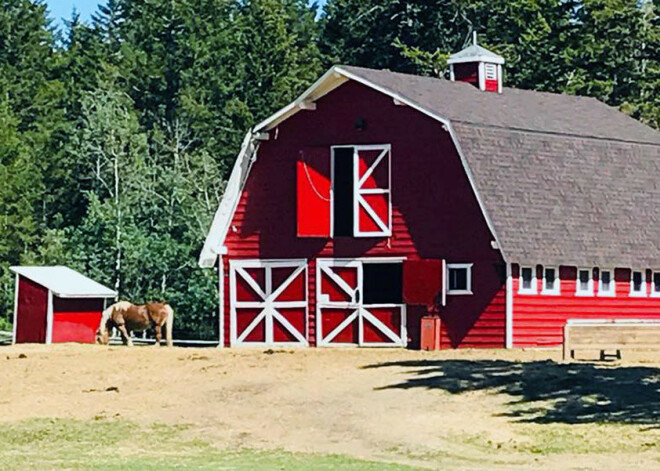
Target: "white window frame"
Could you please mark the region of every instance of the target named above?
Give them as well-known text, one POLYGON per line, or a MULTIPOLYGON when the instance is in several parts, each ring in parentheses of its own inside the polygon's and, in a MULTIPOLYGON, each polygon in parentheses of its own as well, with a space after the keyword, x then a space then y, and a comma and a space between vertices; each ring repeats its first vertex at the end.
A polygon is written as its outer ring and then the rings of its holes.
MULTIPOLYGON (((345 145, 337 145, 331 146, 331 223, 331 237, 335 239, 334 228, 334 188, 335 182, 334 169, 335 151, 338 149, 353 149, 353 233, 352 237, 356 238, 373 237, 392 237, 392 206, 391 183, 392 153, 391 144, 361 145, 347 144, 345 145), (386 189, 360 189, 359 168, 359 151, 363 151, 376 150, 387 151, 388 181, 386 189), (388 226, 386 228, 381 226, 382 231, 374 231, 368 232, 359 230, 359 213, 361 204, 360 199, 364 202, 362 205, 365 211, 370 212, 367 208, 368 204, 360 197, 366 194, 386 194, 388 197, 388 221, 382 221, 374 214, 370 214, 374 221, 378 226, 380 221, 388 226)), ((368 174, 372 174, 372 170, 368 170, 368 174)))
POLYGON ((519 291, 518 289, 519 294, 538 294, 538 284, 537 280, 536 267, 530 266, 519 266, 519 278, 518 276, 519 283, 519 291), (532 274, 531 284, 531 288, 524 288, 523 279, 523 269, 530 269, 532 274))
POLYGON ((646 270, 644 269, 631 269, 630 276, 630 288, 629 297, 647 297, 647 291, 646 270), (641 291, 634 291, 634 273, 639 271, 642 275, 641 291))
POLYGON ((615 270, 607 268, 603 269, 599 268, 598 283, 598 291, 597 296, 602 297, 616 297, 616 289, 615 270), (603 286, 603 282, 602 277, 603 272, 607 272, 610 273, 610 290, 605 290, 603 286))
POLYGON ((554 266, 543 266, 543 272, 542 287, 541 294, 548 295, 557 295, 561 294, 560 285, 559 268, 554 266), (552 288, 547 288, 546 283, 546 273, 548 269, 552 269, 555 273, 555 277, 554 282, 552 288))
POLYGON ((651 291, 650 296, 653 297, 660 297, 660 290, 656 290, 654 279, 654 278, 656 274, 660 275, 660 271, 654 270, 653 269, 651 276, 651 291))
POLYGON ((594 295, 594 278, 593 274, 594 270, 593 268, 582 267, 578 267, 576 273, 576 283, 575 296, 582 297, 589 297, 594 295), (585 271, 589 272, 588 287, 586 291, 580 289, 580 272, 585 271))
POLYGON ((447 295, 472 295, 472 269, 473 263, 451 263, 446 265, 447 292, 447 295), (467 269, 467 274, 466 278, 467 282, 467 289, 463 290, 457 289, 453 290, 449 288, 450 284, 449 279, 449 272, 453 269, 467 269))

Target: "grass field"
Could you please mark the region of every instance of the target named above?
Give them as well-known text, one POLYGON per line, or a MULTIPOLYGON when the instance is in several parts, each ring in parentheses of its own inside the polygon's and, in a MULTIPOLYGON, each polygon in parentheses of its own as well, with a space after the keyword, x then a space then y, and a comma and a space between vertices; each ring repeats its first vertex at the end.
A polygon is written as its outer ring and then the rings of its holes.
POLYGON ((615 363, 560 363, 554 351, 468 351, 429 353, 394 350, 365 350, 245 351, 206 349, 164 349, 55 345, 0 347, 0 461, 3 469, 306 469, 407 470, 411 469, 496 470, 570 469, 593 470, 660 469, 660 358, 638 357, 615 363))
POLYGON ((415 469, 408 466, 358 460, 339 455, 329 455, 294 453, 277 450, 261 450, 243 449, 231 451, 219 449, 202 440, 188 437, 185 427, 157 425, 142 427, 125 420, 98 420, 94 421, 33 419, 9 425, 0 432, 0 462, 4 470, 49 469, 119 470, 157 470, 180 469, 215 470, 219 469, 260 471, 284 469, 303 470, 307 469, 328 470, 332 469, 402 471, 415 469))

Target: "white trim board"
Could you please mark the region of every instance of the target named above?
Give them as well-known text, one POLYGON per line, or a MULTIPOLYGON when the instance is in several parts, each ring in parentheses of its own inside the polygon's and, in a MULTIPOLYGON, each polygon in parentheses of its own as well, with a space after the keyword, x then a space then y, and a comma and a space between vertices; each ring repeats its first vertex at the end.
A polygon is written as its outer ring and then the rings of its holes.
POLYGON ((15 275, 15 283, 14 306, 13 319, 12 340, 12 344, 16 344, 17 328, 18 312, 19 290, 19 286, 20 276, 17 272, 15 275))
POLYGON ((293 102, 257 125, 254 129, 247 133, 233 169, 232 173, 208 234, 199 259, 199 266, 209 268, 214 266, 218 255, 223 253, 225 239, 252 163, 254 154, 259 144, 256 135, 274 128, 280 123, 297 113, 308 108, 305 104, 318 99, 350 80, 355 81, 386 95, 442 123, 452 139, 473 192, 489 229, 505 262, 508 259, 478 190, 473 174, 466 159, 450 120, 399 94, 352 73, 340 66, 334 66, 293 102))

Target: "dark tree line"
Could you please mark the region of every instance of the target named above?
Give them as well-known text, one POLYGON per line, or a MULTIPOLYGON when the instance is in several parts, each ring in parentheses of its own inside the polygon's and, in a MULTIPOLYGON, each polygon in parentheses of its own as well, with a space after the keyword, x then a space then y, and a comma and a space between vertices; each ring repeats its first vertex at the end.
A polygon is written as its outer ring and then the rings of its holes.
POLYGON ((138 301, 161 298, 171 301, 178 313, 177 328, 180 336, 212 338, 215 334, 217 274, 197 268, 196 259, 222 192, 224 183, 245 130, 290 101, 334 62, 443 76, 447 54, 464 47, 473 30, 479 31, 482 43, 506 57, 506 83, 512 86, 594 96, 660 128, 660 21, 657 1, 607 0, 329 0, 322 10, 304 0, 110 0, 99 6, 90 23, 73 14, 62 31, 54 29, 42 0, 0 0, 0 329, 8 328, 13 301, 13 280, 8 269, 13 264, 67 264, 119 290, 122 297, 138 301))

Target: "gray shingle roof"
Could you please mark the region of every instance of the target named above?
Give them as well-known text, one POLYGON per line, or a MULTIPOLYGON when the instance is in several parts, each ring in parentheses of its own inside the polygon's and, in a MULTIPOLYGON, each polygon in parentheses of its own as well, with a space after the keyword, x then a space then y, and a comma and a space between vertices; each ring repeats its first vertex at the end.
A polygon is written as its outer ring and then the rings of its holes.
POLYGON ((482 92, 469 84, 376 70, 341 66, 351 73, 403 97, 425 109, 450 120, 474 177, 475 184, 507 257, 511 262, 653 268, 660 268, 660 133, 596 99, 505 88, 502 94, 482 92))

